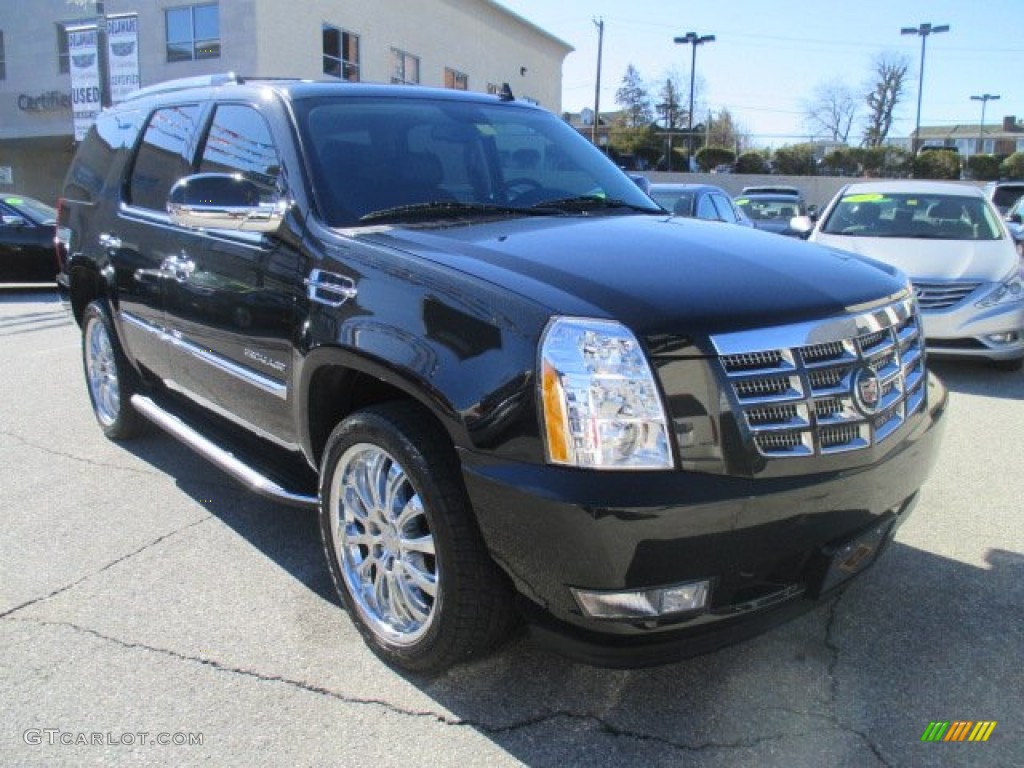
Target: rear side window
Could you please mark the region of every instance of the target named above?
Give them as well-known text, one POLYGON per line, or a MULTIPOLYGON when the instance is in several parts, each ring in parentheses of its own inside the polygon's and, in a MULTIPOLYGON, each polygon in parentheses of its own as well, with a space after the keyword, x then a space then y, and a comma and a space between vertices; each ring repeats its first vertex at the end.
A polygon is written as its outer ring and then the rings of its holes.
POLYGON ((63 195, 67 198, 88 201, 94 200, 100 195, 107 177, 114 169, 118 182, 122 177, 125 157, 135 143, 144 115, 136 111, 101 112, 76 153, 66 180, 63 195))
POLYGON ((244 105, 225 104, 217 106, 202 152, 199 168, 199 173, 238 173, 261 188, 261 202, 269 202, 276 198, 280 167, 277 150, 265 119, 256 109, 244 105))
POLYGON ((148 123, 132 169, 128 190, 128 202, 135 206, 166 213, 166 199, 171 188, 180 178, 191 173, 187 154, 191 139, 195 134, 199 110, 198 105, 181 105, 156 110, 148 123))

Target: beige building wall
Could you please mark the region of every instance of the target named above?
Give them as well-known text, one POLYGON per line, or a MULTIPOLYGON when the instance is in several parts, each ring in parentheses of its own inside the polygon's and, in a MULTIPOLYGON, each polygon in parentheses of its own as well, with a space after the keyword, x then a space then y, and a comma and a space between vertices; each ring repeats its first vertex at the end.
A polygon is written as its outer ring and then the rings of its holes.
MULTIPOLYGON (((516 98, 529 98, 558 114, 561 109, 561 67, 572 47, 490 0, 218 0, 221 56, 215 59, 167 63, 164 9, 203 3, 198 0, 105 0, 106 14, 138 13, 141 85, 145 86, 171 79, 231 71, 248 76, 281 76, 323 79, 321 26, 326 23, 359 35, 361 81, 389 83, 391 76, 391 48, 397 48, 420 58, 420 84, 441 88, 446 66, 467 75, 469 90, 481 92, 508 81, 516 98)), ((94 20, 94 3, 65 0, 0 0, 0 27, 4 40, 6 76, 0 83, 0 169, 12 169, 12 184, 0 177, 0 194, 14 191, 52 201, 74 150, 69 75, 58 72, 57 24, 94 20)))
POLYGON ((321 47, 319 41, 321 24, 328 24, 359 36, 361 81, 389 83, 391 76, 391 51, 393 47, 420 58, 420 85, 443 87, 445 67, 467 74, 469 91, 486 92, 488 84, 499 86, 508 81, 516 98, 529 98, 558 114, 561 109, 561 67, 572 47, 489 0, 375 0, 372 4, 355 0, 303 0, 300 10, 279 0, 255 0, 258 18, 258 73, 262 75, 281 74, 322 79, 321 47))

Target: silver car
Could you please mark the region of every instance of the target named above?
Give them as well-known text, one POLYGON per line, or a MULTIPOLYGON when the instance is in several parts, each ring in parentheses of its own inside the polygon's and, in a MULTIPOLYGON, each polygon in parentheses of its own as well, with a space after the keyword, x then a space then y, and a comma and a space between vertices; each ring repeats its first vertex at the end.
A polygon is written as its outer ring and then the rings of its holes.
POLYGON ((880 181, 848 185, 837 193, 816 225, 804 217, 798 222, 812 241, 897 266, 911 278, 922 311, 927 348, 936 357, 981 358, 1007 370, 1019 370, 1024 362, 1024 278, 1021 259, 1005 223, 980 188, 965 184, 919 181, 880 181))

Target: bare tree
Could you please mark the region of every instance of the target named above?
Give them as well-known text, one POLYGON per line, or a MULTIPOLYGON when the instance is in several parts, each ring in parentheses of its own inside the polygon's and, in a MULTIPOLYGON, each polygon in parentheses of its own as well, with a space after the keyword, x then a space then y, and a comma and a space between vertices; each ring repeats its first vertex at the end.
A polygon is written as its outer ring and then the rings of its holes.
POLYGON ((875 61, 873 78, 866 100, 869 110, 864 136, 864 146, 870 147, 881 146, 887 137, 891 127, 894 111, 904 96, 909 61, 905 56, 888 53, 882 55, 875 61))
POLYGON ((710 115, 706 129, 707 146, 727 148, 733 150, 738 154, 742 152, 747 142, 746 129, 740 124, 736 120, 728 109, 723 107, 716 115, 710 115))
POLYGON ((616 102, 625 109, 626 127, 637 128, 649 125, 653 120, 653 114, 650 97, 638 71, 633 65, 629 64, 622 80, 622 84, 616 92, 616 102))
POLYGON ((813 134, 825 134, 833 141, 846 143, 859 109, 860 97, 848 86, 840 80, 833 80, 817 85, 813 93, 812 100, 805 105, 805 122, 813 134))

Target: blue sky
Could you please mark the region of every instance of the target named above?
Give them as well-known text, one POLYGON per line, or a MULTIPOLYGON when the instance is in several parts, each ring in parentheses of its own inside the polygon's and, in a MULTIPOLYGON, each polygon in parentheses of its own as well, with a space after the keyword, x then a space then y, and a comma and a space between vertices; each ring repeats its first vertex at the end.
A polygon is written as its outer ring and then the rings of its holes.
MULTIPOLYGON (((848 3, 831 0, 728 0, 679 3, 666 0, 587 0, 498 0, 503 5, 575 47, 563 66, 563 110, 575 111, 593 105, 597 57, 597 17, 605 21, 601 108, 615 109, 614 95, 630 62, 654 89, 671 69, 688 88, 691 46, 675 45, 672 38, 690 31, 716 35, 716 41, 698 48, 696 72, 704 87, 697 94, 712 111, 727 107, 750 135, 755 146, 776 146, 808 139, 804 108, 819 83, 838 79, 862 91, 870 79, 873 61, 883 53, 905 54, 909 59, 908 88, 890 136, 906 135, 913 130, 916 110, 921 37, 900 35, 900 29, 925 23, 950 25, 950 32, 927 37, 921 124, 979 123, 982 103, 970 100, 970 95, 999 94, 1001 100, 987 102, 985 125, 1001 122, 1003 115, 1024 116, 1024 0, 856 0, 848 3)), ((860 139, 859 128, 850 137, 860 139)))

